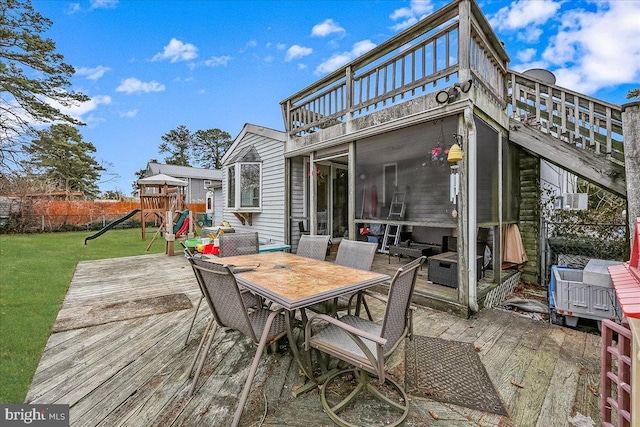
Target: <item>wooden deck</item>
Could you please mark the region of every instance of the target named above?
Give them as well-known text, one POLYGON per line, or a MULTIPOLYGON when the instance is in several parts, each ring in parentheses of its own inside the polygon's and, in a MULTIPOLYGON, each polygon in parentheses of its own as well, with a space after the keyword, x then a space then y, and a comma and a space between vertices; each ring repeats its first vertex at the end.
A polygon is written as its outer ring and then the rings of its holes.
MULTIPOLYGON (((198 315, 195 330, 186 348, 183 341, 194 309, 181 309, 186 294, 195 307, 199 294, 192 271, 184 258, 159 254, 79 263, 59 317, 71 329, 52 333, 43 354, 26 399, 27 403, 65 403, 71 406, 71 426, 162 426, 229 425, 255 349, 247 340, 232 332, 218 331, 195 394, 189 399, 187 371, 208 317, 207 308, 203 306, 198 315), (164 301, 160 308, 144 302, 164 301), (69 322, 75 317, 82 318, 80 322, 69 322)), ((510 312, 487 309, 468 320, 429 309, 418 308, 415 318, 415 334, 473 343, 508 411, 508 418, 421 398, 412 398, 410 414, 405 426, 568 426, 570 418, 582 414, 599 424, 598 396, 600 361, 600 340, 597 336, 528 319, 510 312), (429 411, 440 417, 434 420, 429 411)), ((288 352, 282 351, 262 358, 242 421, 243 426, 333 426, 322 410, 317 390, 293 399, 291 391, 305 382, 288 352)), ((401 354, 393 361, 396 380, 403 381, 403 358, 401 354)), ((373 305, 375 315, 381 316, 381 306, 373 305)))

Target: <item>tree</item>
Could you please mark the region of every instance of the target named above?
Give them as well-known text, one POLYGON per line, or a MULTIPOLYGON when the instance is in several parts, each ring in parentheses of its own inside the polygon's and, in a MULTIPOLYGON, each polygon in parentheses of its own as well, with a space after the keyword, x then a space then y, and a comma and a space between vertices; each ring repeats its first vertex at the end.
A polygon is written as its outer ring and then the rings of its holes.
POLYGON ((193 137, 187 126, 181 125, 175 129, 170 131, 161 137, 164 142, 159 145, 159 153, 169 153, 170 155, 164 159, 167 164, 183 166, 190 166, 190 152, 193 142, 193 137))
POLYGON ((221 169, 222 165, 221 161, 224 155, 233 142, 230 134, 219 129, 215 128, 216 129, 200 130, 196 131, 194 135, 193 156, 197 163, 203 168, 216 169, 221 169))
MULTIPOLYGON (((145 177, 147 170, 147 168, 143 168, 134 173, 134 175, 136 178, 132 183, 132 195, 135 195, 138 189, 138 185, 137 181, 145 177)), ((155 160, 150 160, 150 162, 155 162, 155 160)))
POLYGON ((122 200, 125 196, 125 195, 121 190, 117 189, 113 190, 108 190, 102 193, 100 197, 101 199, 106 200, 122 200))
POLYGON ((636 89, 629 90, 626 97, 627 99, 640 98, 640 88, 636 88, 636 89))
POLYGON ((84 141, 76 128, 66 124, 54 124, 48 129, 37 131, 38 138, 33 140, 30 145, 24 145, 24 150, 30 157, 29 164, 33 166, 37 172, 53 182, 61 189, 67 192, 82 192, 87 196, 96 197, 99 193, 97 182, 101 174, 105 170, 95 159, 92 155, 96 150, 92 143, 84 141))
POLYGON ((55 51, 55 44, 51 39, 41 36, 52 26, 52 21, 44 17, 34 10, 29 0, 1 0, 0 5, 0 170, 8 171, 16 167, 20 160, 19 148, 35 136, 34 124, 58 122, 75 125, 82 125, 78 120, 60 111, 60 107, 68 107, 77 105, 90 99, 85 95, 67 89, 70 85, 69 79, 75 72, 73 67, 63 62, 63 56, 55 51))

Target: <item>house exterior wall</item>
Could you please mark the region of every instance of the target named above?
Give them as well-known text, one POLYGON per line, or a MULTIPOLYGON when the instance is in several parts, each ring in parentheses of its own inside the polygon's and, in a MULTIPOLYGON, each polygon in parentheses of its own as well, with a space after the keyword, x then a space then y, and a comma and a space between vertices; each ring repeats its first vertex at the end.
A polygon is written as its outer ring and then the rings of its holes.
POLYGON ((523 150, 519 150, 520 156, 520 206, 519 223, 522 240, 528 260, 524 265, 524 269, 522 278, 525 282, 534 283, 540 283, 541 274, 540 267, 541 252, 540 241, 540 159, 528 154, 523 150))
POLYGON ((261 241, 269 239, 279 243, 285 243, 285 207, 284 140, 284 133, 281 140, 269 136, 272 132, 277 136, 280 132, 269 130, 260 133, 260 128, 248 125, 231 147, 229 152, 225 156, 225 160, 223 164, 223 172, 221 198, 221 204, 223 208, 222 217, 238 232, 258 232, 261 241), (262 164, 261 211, 252 213, 252 223, 243 225, 239 219, 234 215, 233 210, 227 207, 227 167, 231 164, 227 161, 234 158, 234 154, 249 146, 253 146, 260 157, 262 164))
POLYGON ((204 179, 195 178, 175 177, 188 181, 188 186, 186 192, 187 199, 187 203, 201 203, 205 201, 206 192, 208 191, 204 186, 204 179))

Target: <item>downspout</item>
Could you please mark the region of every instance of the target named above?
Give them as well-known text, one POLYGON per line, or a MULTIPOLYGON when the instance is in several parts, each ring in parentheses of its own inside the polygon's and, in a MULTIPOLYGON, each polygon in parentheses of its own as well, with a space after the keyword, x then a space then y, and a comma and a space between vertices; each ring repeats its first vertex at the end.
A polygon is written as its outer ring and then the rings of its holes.
POLYGON ((467 234, 469 241, 467 248, 468 281, 469 285, 468 300, 468 305, 469 309, 476 313, 480 310, 477 301, 477 264, 476 260, 477 244, 476 246, 477 235, 476 231, 477 225, 477 219, 476 215, 477 205, 477 153, 476 128, 474 120, 472 107, 464 109, 464 120, 467 130, 467 150, 466 155, 468 168, 467 173, 467 198, 468 202, 467 219, 467 234))

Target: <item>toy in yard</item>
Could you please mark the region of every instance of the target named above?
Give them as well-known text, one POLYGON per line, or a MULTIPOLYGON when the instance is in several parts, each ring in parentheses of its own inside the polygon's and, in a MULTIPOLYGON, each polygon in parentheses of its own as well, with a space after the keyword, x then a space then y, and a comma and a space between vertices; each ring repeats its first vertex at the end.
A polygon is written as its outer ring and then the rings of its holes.
POLYGON ((176 234, 176 238, 177 237, 182 234, 186 231, 186 227, 184 230, 184 223, 186 222, 188 227, 189 223, 189 220, 190 212, 188 209, 183 211, 178 219, 173 226, 173 234, 176 234))

